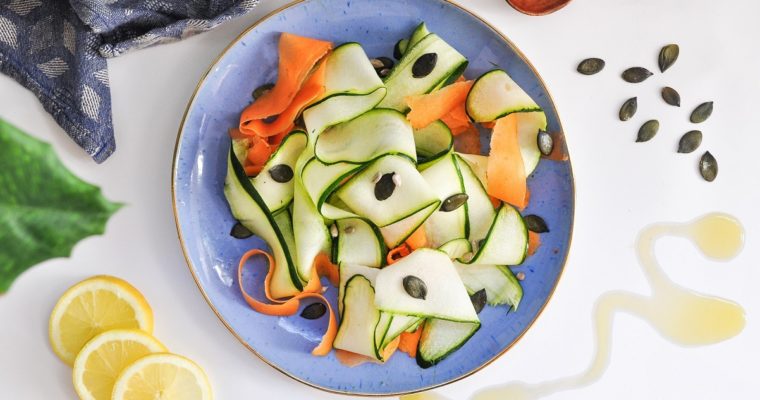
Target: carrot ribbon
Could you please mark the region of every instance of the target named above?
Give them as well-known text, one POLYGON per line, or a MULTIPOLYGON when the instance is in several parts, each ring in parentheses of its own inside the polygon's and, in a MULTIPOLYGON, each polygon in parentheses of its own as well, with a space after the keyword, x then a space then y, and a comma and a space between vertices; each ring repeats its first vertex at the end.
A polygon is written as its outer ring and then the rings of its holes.
POLYGON ((339 281, 337 268, 323 253, 316 257, 312 275, 303 292, 286 300, 277 299, 272 296, 269 289, 274 270, 275 262, 269 253, 260 249, 252 249, 245 253, 240 260, 238 268, 238 282, 240 290, 247 304, 256 311, 266 315, 287 316, 295 314, 298 310, 300 305, 300 300, 307 298, 316 298, 320 300, 326 305, 329 312, 329 321, 327 329, 319 345, 312 350, 312 354, 316 356, 323 356, 328 354, 332 348, 332 344, 337 333, 337 321, 333 310, 330 304, 322 294, 322 287, 319 275, 326 276, 336 287, 339 281), (243 271, 249 259, 258 255, 266 256, 268 269, 265 279, 264 286, 265 296, 269 302, 258 301, 244 289, 242 278, 243 271))

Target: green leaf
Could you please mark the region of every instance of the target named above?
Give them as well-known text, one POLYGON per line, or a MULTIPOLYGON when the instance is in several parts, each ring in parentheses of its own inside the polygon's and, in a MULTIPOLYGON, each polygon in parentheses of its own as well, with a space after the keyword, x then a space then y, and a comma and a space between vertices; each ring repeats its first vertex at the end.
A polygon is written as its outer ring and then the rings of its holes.
POLYGON ((112 214, 120 208, 122 204, 112 203, 103 197, 99 188, 81 180, 70 172, 60 161, 51 146, 28 135, 0 119, 0 293, 6 292, 17 276, 34 265, 51 258, 68 256, 76 243, 85 237, 103 233, 106 223, 112 214))

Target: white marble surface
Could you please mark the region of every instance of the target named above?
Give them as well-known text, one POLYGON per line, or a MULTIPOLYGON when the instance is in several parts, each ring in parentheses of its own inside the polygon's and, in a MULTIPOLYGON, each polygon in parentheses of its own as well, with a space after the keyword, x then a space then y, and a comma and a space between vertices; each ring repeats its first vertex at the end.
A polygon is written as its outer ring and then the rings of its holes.
MULTIPOLYGON (((681 285, 736 301, 745 307, 749 321, 743 334, 729 341, 708 347, 682 348, 663 340, 647 323, 625 314, 616 318, 611 368, 594 386, 556 394, 550 399, 755 399, 760 397, 760 328, 755 317, 760 311, 760 223, 757 149, 760 143, 757 124, 760 60, 756 42, 760 35, 760 3, 753 0, 718 1, 698 0, 578 0, 554 15, 534 19, 514 12, 503 0, 471 0, 466 5, 502 30, 522 49, 543 76, 556 101, 566 131, 576 177, 577 201, 574 238, 567 269, 549 306, 520 343, 498 361, 469 378, 438 390, 451 398, 464 399, 479 388, 513 380, 536 382, 578 373, 588 365, 593 349, 591 307, 601 293, 618 288, 646 294, 649 290, 632 251, 636 233, 647 224, 667 220, 684 221, 713 210, 734 214, 746 224, 747 244, 743 253, 730 264, 705 261, 687 241, 664 239, 657 248, 667 274, 681 285), (700 153, 681 155, 674 153, 679 135, 692 128, 688 121, 689 110, 706 99, 716 101, 714 116, 700 127, 705 135, 702 150, 710 149, 721 165, 717 181, 705 184, 695 170, 700 153), (672 42, 681 44, 681 56, 674 68, 639 85, 627 84, 617 77, 624 68, 639 64, 655 71, 659 46, 672 42), (594 55, 608 60, 604 73, 590 78, 574 73, 578 60, 594 55), (660 135, 646 145, 633 143, 639 124, 650 118, 660 119, 660 135), (639 112, 631 123, 617 121, 617 109, 626 98, 639 95, 639 112), (680 90, 683 108, 667 107, 658 96, 663 84, 680 90)), ((336 398, 288 379, 253 356, 224 328, 199 294, 181 255, 171 210, 170 165, 178 125, 196 83, 213 59, 242 29, 285 2, 264 0, 256 12, 189 40, 133 53, 109 62, 118 150, 104 165, 96 165, 67 138, 32 95, 7 77, 0 77, 0 117, 53 144, 66 165, 81 177, 102 186, 108 197, 128 204, 111 219, 104 236, 88 238, 77 245, 70 258, 47 261, 25 273, 0 300, 0 397, 10 399, 74 399, 69 369, 55 358, 47 342, 47 319, 56 298, 70 285, 93 274, 114 274, 129 280, 145 294, 156 312, 156 335, 174 351, 191 357, 207 369, 219 399, 268 398, 336 398)))

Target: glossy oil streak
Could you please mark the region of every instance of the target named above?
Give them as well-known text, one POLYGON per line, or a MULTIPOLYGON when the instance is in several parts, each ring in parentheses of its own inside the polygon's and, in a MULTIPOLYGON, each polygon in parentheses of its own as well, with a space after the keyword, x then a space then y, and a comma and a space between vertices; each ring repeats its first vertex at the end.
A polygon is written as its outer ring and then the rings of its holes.
MULTIPOLYGON (((743 307, 728 300, 699 293, 675 284, 665 275, 656 258, 654 249, 657 239, 667 236, 675 236, 687 238, 708 258, 725 261, 733 258, 741 251, 744 241, 744 231, 739 221, 725 214, 712 213, 686 224, 658 224, 645 228, 639 235, 636 250, 643 271, 652 288, 652 296, 646 296, 620 291, 608 292, 601 296, 595 307, 596 352, 588 369, 579 375, 536 384, 513 383, 486 389, 472 397, 476 400, 533 400, 560 391, 575 389, 592 384, 602 376, 609 365, 614 317, 619 311, 638 316, 651 324, 662 336, 675 343, 684 346, 701 346, 713 344, 732 338, 742 331, 746 323, 743 307)), ((441 400, 440 396, 432 393, 403 398, 407 400, 441 400)))

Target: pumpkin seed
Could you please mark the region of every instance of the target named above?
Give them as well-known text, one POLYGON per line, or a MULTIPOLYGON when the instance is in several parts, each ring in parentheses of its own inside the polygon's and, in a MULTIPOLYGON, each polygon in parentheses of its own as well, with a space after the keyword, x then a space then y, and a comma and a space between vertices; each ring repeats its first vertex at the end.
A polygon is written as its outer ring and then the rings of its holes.
POLYGON ((435 67, 437 62, 437 53, 426 53, 419 57, 415 62, 412 68, 412 74, 414 78, 421 78, 425 77, 431 73, 435 67))
POLYGON ((374 58, 370 60, 372 67, 377 70, 384 68, 384 63, 380 60, 376 58, 374 58))
POLYGON ((424 300, 426 298, 427 290, 426 285, 421 279, 417 277, 412 275, 408 275, 403 278, 403 286, 405 290, 411 297, 424 300))
POLYGON ((626 82, 633 83, 639 83, 644 81, 654 74, 645 68, 641 67, 634 67, 627 69, 623 72, 622 77, 626 82))
POLYGON ((713 102, 706 102, 701 104, 695 108, 690 117, 690 121, 693 123, 700 123, 706 121, 711 115, 713 111, 713 102))
POLYGON ((392 69, 394 65, 394 61, 387 57, 382 56, 377 58, 382 64, 382 68, 388 69, 392 69))
POLYGON ((544 156, 548 156, 552 153, 554 146, 552 135, 540 129, 537 136, 537 145, 540 151, 544 156))
POLYGON ((696 150, 700 146, 702 139, 702 132, 698 130, 692 130, 683 135, 679 141, 678 153, 690 153, 696 150))
POLYGON ((253 236, 253 233, 247 228, 239 222, 237 222, 232 228, 229 235, 237 239, 244 239, 253 236))
POLYGON ((455 210, 462 206, 468 199, 468 195, 465 193, 458 193, 453 195, 452 195, 445 199, 442 203, 440 207, 440 211, 445 212, 450 212, 455 210))
POLYGON ((487 302, 487 294, 485 289, 481 289, 471 295, 470 299, 475 310, 478 315, 481 312, 485 306, 487 302))
POLYGON ((643 124, 639 130, 636 142, 645 142, 651 140, 657 133, 659 129, 659 121, 655 120, 649 120, 643 124))
POLYGON ((714 181, 717 176, 718 172, 718 166, 717 161, 712 154, 707 150, 700 159, 699 166, 700 174, 706 181, 710 182, 714 181))
POLYGON ((332 224, 330 227, 330 233, 331 237, 336 238, 338 237, 339 233, 338 229, 336 224, 332 224))
POLYGON ((286 183, 293 179, 294 173, 291 167, 285 164, 278 164, 270 169, 269 173, 273 180, 279 183, 286 183))
POLYGON ((680 107, 680 103, 681 101, 679 93, 674 89, 670 87, 664 87, 661 92, 661 96, 666 103, 673 106, 680 107))
POLYGON ((321 317, 325 314, 327 310, 325 305, 321 303, 317 302, 318 303, 313 303, 305 307, 302 311, 300 315, 301 317, 306 319, 313 320, 317 319, 321 317))
POLYGON ((354 230, 356 229, 353 225, 349 225, 344 228, 344 232, 347 234, 350 234, 356 231, 354 230))
POLYGON ((539 216, 531 214, 526 216, 523 218, 527 228, 529 230, 536 233, 545 233, 550 231, 545 221, 539 216))
POLYGON ((589 58, 580 62, 577 68, 578 72, 585 75, 592 75, 597 73, 601 71, 605 66, 605 61, 599 58, 589 58))
POLYGON ((522 281, 526 278, 526 274, 522 271, 521 271, 516 274, 516 278, 520 281, 522 281))
POLYGON ((268 92, 274 87, 274 83, 267 83, 265 84, 260 86, 253 91, 252 94, 253 99, 255 100, 259 98, 268 92))
POLYGON ((677 59, 679 55, 680 50, 678 44, 669 44, 661 49, 658 60, 659 67, 661 72, 664 72, 674 64, 677 59))
POLYGON ((385 78, 390 75, 391 70, 386 68, 380 69, 382 70, 377 71, 379 77, 381 78, 385 78))
POLYGON ((396 187, 393 177, 396 173, 387 173, 382 175, 375 185, 374 194, 377 200, 383 201, 389 198, 393 193, 396 187))
POLYGON ((626 121, 630 119, 634 116, 637 111, 637 97, 632 97, 624 102, 619 112, 619 119, 622 121, 626 121))

